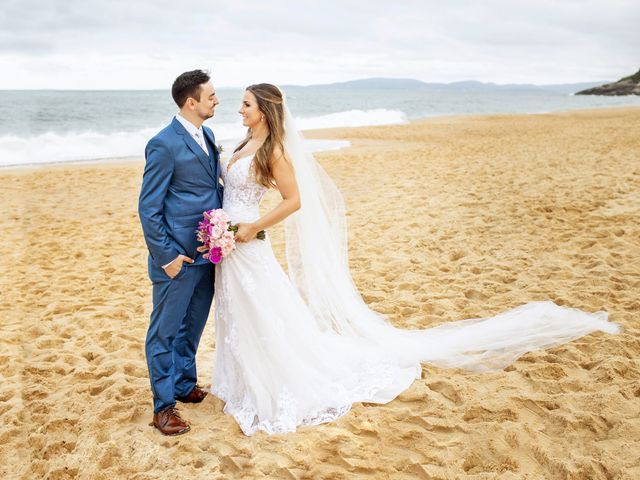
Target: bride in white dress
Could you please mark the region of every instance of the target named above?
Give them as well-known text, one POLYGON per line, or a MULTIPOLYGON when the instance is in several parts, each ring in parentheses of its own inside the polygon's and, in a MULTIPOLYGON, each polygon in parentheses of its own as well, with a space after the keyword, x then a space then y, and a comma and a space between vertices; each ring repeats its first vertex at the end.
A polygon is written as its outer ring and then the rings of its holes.
POLYGON ((365 304, 352 281, 347 262, 346 224, 343 199, 333 182, 305 148, 279 89, 267 83, 247 87, 240 112, 249 131, 232 156, 221 164, 224 183, 223 208, 239 228, 236 236, 237 248, 216 267, 215 312, 216 347, 211 391, 225 402, 224 411, 234 416, 246 436, 261 430, 271 434, 295 431, 298 426, 326 423, 346 414, 354 402, 388 403, 421 376, 420 362, 479 371, 501 369, 528 351, 557 345, 597 330, 616 333, 619 326, 608 322, 606 312, 588 313, 547 302, 531 302, 490 318, 463 320, 424 330, 403 330, 394 327, 365 304), (268 240, 255 239, 256 233, 286 219, 288 277, 277 261, 268 240), (279 189, 283 201, 268 214, 260 216, 259 203, 270 186, 279 189))

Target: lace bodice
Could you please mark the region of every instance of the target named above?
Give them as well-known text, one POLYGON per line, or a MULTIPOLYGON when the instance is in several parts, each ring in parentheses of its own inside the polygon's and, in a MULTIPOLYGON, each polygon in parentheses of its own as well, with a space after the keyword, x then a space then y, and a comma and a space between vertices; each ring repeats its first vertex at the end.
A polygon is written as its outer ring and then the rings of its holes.
POLYGON ((252 222, 259 218, 259 205, 262 198, 268 189, 256 183, 251 167, 254 155, 241 157, 241 158, 233 162, 229 171, 227 171, 230 158, 224 159, 221 163, 221 174, 224 184, 223 208, 230 217, 233 223, 244 222, 252 222))

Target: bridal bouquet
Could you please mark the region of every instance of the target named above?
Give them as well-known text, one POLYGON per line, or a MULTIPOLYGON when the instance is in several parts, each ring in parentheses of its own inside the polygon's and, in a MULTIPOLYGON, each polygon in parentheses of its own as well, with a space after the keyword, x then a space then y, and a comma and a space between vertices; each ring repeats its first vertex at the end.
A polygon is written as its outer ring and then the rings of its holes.
MULTIPOLYGON (((234 234, 238 229, 238 225, 231 225, 229 215, 222 209, 216 209, 203 212, 204 220, 200 222, 196 233, 198 240, 204 244, 210 251, 202 256, 211 262, 218 265, 223 258, 227 256, 236 248, 234 234)), ((263 230, 257 233, 257 239, 265 240, 265 231, 263 230)))

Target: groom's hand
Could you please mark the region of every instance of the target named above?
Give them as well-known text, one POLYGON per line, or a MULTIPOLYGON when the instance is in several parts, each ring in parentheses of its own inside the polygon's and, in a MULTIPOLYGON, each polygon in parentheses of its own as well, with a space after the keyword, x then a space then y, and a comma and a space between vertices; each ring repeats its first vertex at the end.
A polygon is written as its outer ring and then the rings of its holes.
POLYGON ((194 263, 194 260, 184 255, 180 255, 164 268, 165 273, 172 279, 175 278, 180 271, 184 262, 190 263, 190 264, 194 263))

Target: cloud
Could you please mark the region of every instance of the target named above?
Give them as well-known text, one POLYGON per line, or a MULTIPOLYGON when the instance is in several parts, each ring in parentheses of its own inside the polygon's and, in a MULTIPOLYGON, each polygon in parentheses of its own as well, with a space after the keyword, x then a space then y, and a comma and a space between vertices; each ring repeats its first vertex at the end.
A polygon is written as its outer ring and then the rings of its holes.
POLYGON ((372 76, 410 77, 430 81, 473 79, 502 83, 517 82, 552 83, 614 79, 640 68, 636 51, 640 41, 640 4, 635 0, 611 0, 604 8, 601 1, 498 0, 437 2, 412 0, 396 2, 373 0, 369 2, 254 0, 212 2, 199 0, 153 1, 4 0, 0 18, 0 67, 5 74, 0 80, 0 88, 164 88, 184 69, 211 67, 220 86, 243 85, 256 81, 305 84, 336 81, 372 76))

